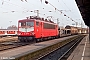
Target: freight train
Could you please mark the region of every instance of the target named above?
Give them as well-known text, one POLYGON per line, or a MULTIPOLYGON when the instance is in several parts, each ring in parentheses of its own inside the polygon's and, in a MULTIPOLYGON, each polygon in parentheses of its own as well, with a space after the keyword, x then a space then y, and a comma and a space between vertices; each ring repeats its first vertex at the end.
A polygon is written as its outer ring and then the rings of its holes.
MULTIPOLYGON (((44 19, 45 18, 40 18, 36 16, 30 16, 30 18, 27 17, 27 19, 19 20, 18 23, 18 38, 20 42, 24 42, 37 41, 35 42, 40 41, 51 39, 52 39, 56 38, 61 37, 61 33, 61 29, 59 28, 57 24, 56 24, 50 20, 44 19)), ((65 26, 67 27, 63 30, 64 34, 63 32, 62 34, 67 35, 77 34, 78 33, 77 28, 71 29, 71 27, 69 26, 65 26)))

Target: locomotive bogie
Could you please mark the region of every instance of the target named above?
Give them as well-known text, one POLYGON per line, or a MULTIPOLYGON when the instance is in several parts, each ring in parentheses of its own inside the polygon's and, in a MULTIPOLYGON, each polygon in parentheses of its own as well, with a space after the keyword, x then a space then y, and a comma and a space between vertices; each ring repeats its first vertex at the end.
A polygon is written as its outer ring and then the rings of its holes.
POLYGON ((35 40, 36 39, 32 36, 33 37, 29 36, 31 37, 23 36, 18 36, 18 40, 21 42, 30 42, 35 40))

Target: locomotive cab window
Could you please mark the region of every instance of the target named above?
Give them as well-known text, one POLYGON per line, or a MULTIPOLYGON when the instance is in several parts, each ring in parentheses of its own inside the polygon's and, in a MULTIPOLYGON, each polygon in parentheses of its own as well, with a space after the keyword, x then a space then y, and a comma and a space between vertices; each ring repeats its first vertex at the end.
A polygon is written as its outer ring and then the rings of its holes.
POLYGON ((26 26, 26 22, 19 22, 19 26, 21 27, 22 26, 26 26))
POLYGON ((26 22, 22 22, 21 25, 22 26, 26 26, 26 22))
POLYGON ((36 26, 39 26, 39 22, 36 21, 36 26))
POLYGON ((29 26, 33 27, 34 26, 34 22, 32 20, 31 22, 27 22, 27 26, 29 26))
POLYGON ((32 21, 28 21, 30 22, 20 22, 19 24, 20 28, 22 26, 28 26, 33 27, 34 26, 34 22, 32 21))

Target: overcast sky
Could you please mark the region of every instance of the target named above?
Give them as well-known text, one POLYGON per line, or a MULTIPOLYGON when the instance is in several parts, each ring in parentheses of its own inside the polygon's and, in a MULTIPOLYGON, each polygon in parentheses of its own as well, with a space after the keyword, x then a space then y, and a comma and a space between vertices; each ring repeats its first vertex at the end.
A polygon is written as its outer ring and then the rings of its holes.
MULTIPOLYGON (((11 25, 16 25, 17 27, 18 23, 18 20, 21 20, 31 15, 34 15, 35 17, 36 13, 34 12, 29 12, 32 11, 39 10, 39 14, 40 12, 39 16, 42 17, 46 18, 48 16, 52 16, 55 23, 56 23, 56 19, 59 18, 59 22, 60 22, 59 26, 63 26, 70 25, 75 24, 76 21, 77 23, 78 21, 78 25, 79 27, 81 22, 83 23, 83 27, 87 27, 85 26, 79 11, 76 4, 74 0, 47 0, 50 4, 45 4, 45 0, 42 0, 42 3, 41 0, 27 0, 27 2, 23 0, 23 2, 20 0, 0 0, 0 28, 3 27, 1 28, 6 28, 11 25), (56 8, 64 13, 65 14, 63 14, 58 11, 54 9, 56 8), (71 19, 73 19, 75 21, 74 23, 71 19), (52 4, 54 6, 49 5, 52 4), (66 16, 63 15, 66 14, 66 16), (48 12, 51 11, 53 12, 48 12), (71 18, 68 18, 69 17, 71 18)), ((76 25, 72 25, 74 26, 76 25)))

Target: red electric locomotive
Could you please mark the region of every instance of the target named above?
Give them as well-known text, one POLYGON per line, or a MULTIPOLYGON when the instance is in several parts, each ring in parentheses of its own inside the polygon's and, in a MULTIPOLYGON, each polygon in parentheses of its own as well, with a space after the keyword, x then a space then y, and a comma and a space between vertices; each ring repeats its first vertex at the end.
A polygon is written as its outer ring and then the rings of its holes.
POLYGON ((47 38, 47 39, 51 38, 55 38, 58 37, 58 28, 57 24, 53 23, 49 21, 46 21, 42 18, 38 18, 37 16, 35 17, 31 17, 26 19, 20 20, 19 19, 18 26, 18 38, 21 42, 25 42, 34 41, 43 40, 47 38))

